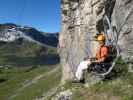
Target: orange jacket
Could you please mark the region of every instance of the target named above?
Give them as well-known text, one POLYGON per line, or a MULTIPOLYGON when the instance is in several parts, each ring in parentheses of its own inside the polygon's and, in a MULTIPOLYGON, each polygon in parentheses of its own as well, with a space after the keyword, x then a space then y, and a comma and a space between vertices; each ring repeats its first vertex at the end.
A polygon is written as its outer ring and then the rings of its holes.
POLYGON ((108 55, 108 48, 105 46, 101 46, 96 54, 96 60, 98 60, 104 57, 107 57, 108 55))

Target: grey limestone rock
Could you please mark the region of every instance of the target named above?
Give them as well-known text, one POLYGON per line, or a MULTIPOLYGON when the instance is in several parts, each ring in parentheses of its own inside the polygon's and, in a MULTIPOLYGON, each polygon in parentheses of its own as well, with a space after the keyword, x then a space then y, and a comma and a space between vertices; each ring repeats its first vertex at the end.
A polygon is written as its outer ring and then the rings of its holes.
POLYGON ((94 57, 97 49, 97 44, 94 40, 93 42, 93 37, 98 33, 105 30, 103 29, 108 26, 102 23, 105 15, 106 15, 110 22, 112 27, 116 29, 118 37, 118 43, 120 47, 122 57, 125 59, 129 59, 133 54, 133 4, 133 0, 62 0, 61 4, 62 12, 61 16, 62 16, 61 30, 59 38, 59 42, 60 48, 59 48, 61 60, 61 63, 63 67, 63 80, 69 80, 73 79, 78 64, 87 56, 94 57))

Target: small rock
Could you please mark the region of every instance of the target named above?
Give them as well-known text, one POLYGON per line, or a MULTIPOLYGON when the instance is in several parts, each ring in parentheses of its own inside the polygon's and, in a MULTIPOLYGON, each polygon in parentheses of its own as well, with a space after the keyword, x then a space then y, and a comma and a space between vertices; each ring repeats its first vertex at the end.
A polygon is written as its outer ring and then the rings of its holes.
POLYGON ((72 96, 72 94, 71 90, 68 90, 61 92, 51 99, 52 100, 71 100, 72 96))

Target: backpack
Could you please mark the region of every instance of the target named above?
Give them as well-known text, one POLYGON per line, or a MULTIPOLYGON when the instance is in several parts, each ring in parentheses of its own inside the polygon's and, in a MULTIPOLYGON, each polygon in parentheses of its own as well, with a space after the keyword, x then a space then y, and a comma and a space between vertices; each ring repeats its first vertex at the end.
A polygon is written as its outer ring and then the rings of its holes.
POLYGON ((115 46, 113 45, 110 45, 106 46, 108 49, 108 55, 105 61, 106 64, 106 62, 110 63, 111 62, 116 58, 117 54, 117 50, 115 46))

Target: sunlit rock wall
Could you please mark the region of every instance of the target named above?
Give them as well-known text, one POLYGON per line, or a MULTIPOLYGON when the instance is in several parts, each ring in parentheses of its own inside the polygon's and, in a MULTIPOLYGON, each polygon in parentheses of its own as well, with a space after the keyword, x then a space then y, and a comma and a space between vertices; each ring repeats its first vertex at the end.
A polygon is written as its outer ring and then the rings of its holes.
POLYGON ((126 61, 133 62, 133 0, 116 0, 115 6, 113 12, 111 20, 112 20, 112 25, 115 26, 116 26, 118 34, 119 34, 118 43, 120 47, 121 51, 121 54, 124 60, 126 61))
POLYGON ((60 46, 59 50, 61 59, 61 63, 63 67, 63 80, 70 80, 74 78, 74 75, 78 64, 82 61, 84 57, 88 56, 92 57, 96 55, 95 54, 97 49, 97 44, 94 40, 93 37, 98 33, 105 30, 104 29, 103 19, 105 15, 109 18, 110 23, 117 29, 122 37, 125 31, 129 31, 128 35, 125 35, 124 39, 119 40, 120 46, 124 47, 120 50, 123 50, 123 55, 127 55, 127 46, 130 47, 126 44, 129 44, 132 50, 132 39, 133 41, 132 30, 133 24, 132 20, 132 0, 83 0, 62 0, 61 3, 62 15, 61 13, 62 19, 62 25, 60 34, 59 39, 59 46, 60 46), (127 22, 122 22, 127 19, 127 22), (125 27, 120 25, 125 24, 125 27), (129 14, 129 18, 127 15, 129 14), (128 19, 124 18, 128 17, 128 19), (127 40, 130 39, 130 41, 127 40))

